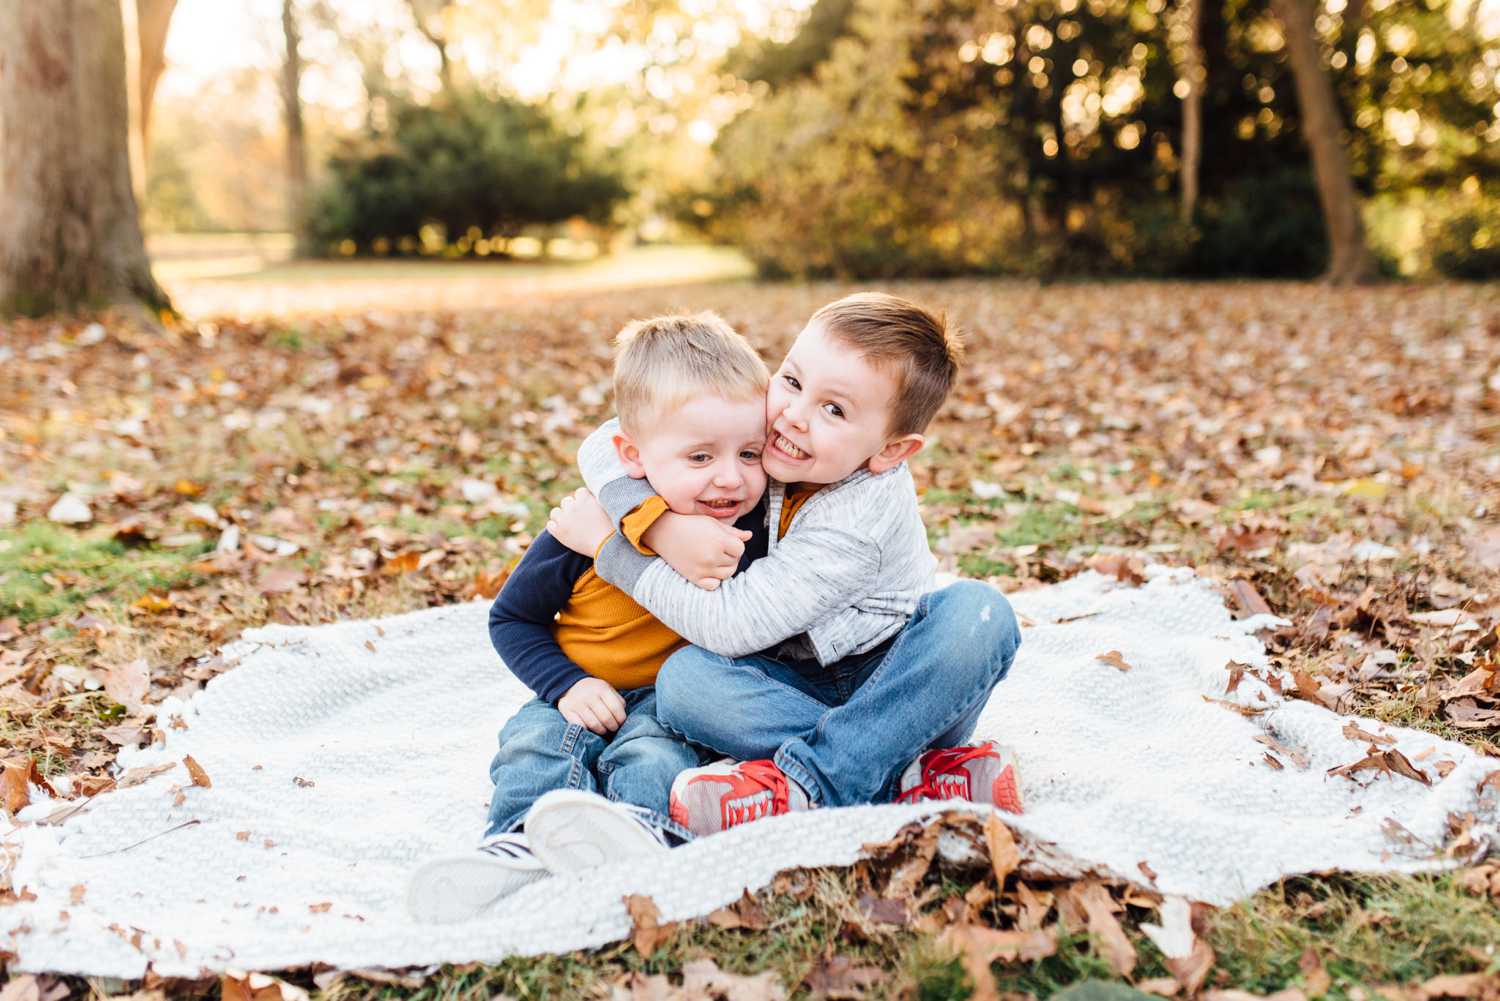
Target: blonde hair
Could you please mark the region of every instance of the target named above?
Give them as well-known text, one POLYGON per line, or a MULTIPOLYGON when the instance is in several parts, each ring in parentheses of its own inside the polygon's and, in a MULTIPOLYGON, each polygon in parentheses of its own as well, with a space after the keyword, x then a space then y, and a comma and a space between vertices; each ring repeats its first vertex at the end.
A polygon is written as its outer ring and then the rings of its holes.
POLYGON ((640 433, 653 417, 660 417, 693 398, 707 393, 738 401, 764 395, 769 381, 769 369, 747 340, 713 312, 706 311, 691 315, 671 314, 630 322, 615 338, 616 353, 613 380, 616 409, 623 428, 631 435, 640 433))
POLYGON ((892 409, 888 434, 899 435, 923 432, 938 411, 951 388, 963 355, 963 343, 957 331, 949 331, 944 315, 936 315, 907 300, 883 293, 865 292, 850 295, 819 308, 810 322, 822 324, 824 330, 852 347, 874 365, 894 364, 898 375, 898 391, 892 409))

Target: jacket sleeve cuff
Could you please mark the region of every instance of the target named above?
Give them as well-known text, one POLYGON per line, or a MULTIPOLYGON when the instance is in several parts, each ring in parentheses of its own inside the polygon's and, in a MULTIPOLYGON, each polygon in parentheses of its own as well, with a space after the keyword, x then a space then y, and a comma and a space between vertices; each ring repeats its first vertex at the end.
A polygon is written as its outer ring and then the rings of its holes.
POLYGON ((643 535, 659 518, 669 510, 665 501, 659 495, 653 495, 620 521, 620 532, 634 547, 641 554, 652 557, 658 556, 656 552, 642 542, 643 535))
POLYGON ((608 538, 596 556, 595 569, 599 577, 624 591, 627 595, 632 594, 636 583, 644 572, 657 560, 642 554, 627 540, 617 533, 608 538))
POLYGON ((657 496, 654 490, 646 479, 627 476, 621 476, 605 484, 596 495, 599 502, 617 528, 621 528, 627 517, 638 509, 650 499, 657 496))

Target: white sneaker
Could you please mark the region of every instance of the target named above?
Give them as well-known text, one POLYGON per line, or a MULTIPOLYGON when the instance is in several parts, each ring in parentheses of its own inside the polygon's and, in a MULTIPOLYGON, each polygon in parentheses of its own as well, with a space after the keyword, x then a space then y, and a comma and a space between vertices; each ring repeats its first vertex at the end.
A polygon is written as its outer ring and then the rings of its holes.
POLYGON ((579 790, 555 790, 545 794, 534 803, 524 821, 526 835, 538 859, 553 873, 571 872, 627 859, 659 855, 670 849, 666 836, 649 818, 649 813, 640 807, 612 801, 598 794, 579 790))
POLYGON ((547 871, 531 850, 526 836, 518 833, 504 833, 487 838, 475 851, 435 859, 421 866, 413 875, 408 886, 406 903, 409 912, 417 921, 445 924, 467 920, 478 916, 494 902, 547 875, 547 871))

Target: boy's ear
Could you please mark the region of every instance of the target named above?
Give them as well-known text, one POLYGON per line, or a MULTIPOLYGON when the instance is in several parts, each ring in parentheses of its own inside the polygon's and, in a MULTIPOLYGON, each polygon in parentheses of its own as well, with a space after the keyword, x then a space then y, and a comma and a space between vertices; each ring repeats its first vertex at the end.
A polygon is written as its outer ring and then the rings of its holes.
POLYGON ((629 476, 633 478, 644 479, 647 475, 640 460, 639 449, 627 434, 622 431, 612 436, 612 442, 619 458, 629 476))
POLYGON ((878 453, 869 460, 868 467, 872 474, 879 474, 894 468, 920 450, 925 444, 925 438, 922 434, 912 433, 888 440, 878 453))

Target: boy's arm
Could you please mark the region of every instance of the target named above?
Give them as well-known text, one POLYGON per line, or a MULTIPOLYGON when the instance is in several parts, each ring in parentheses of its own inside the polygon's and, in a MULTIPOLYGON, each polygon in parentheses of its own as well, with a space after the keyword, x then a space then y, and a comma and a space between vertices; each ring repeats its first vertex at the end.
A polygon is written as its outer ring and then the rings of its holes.
POLYGON ((490 608, 489 627, 492 644, 513 674, 540 697, 554 704, 578 682, 591 677, 561 651, 553 634, 554 615, 566 605, 576 582, 590 562, 560 544, 545 531, 538 535, 513 571, 490 608))
POLYGON ((775 550, 714 590, 703 590, 683 578, 662 561, 643 556, 617 535, 611 536, 599 553, 594 568, 601 577, 625 591, 672 630, 697 645, 724 656, 740 656, 766 649, 807 630, 830 614, 851 605, 872 592, 879 580, 880 548, 872 538, 860 531, 825 525, 800 526, 779 542, 775 550))
POLYGON ((578 451, 578 465, 586 486, 599 502, 617 529, 638 549, 641 545, 641 535, 668 508, 646 479, 629 476, 615 449, 613 438, 620 430, 619 418, 611 418, 587 437, 578 451), (634 511, 635 517, 627 519, 634 511))

